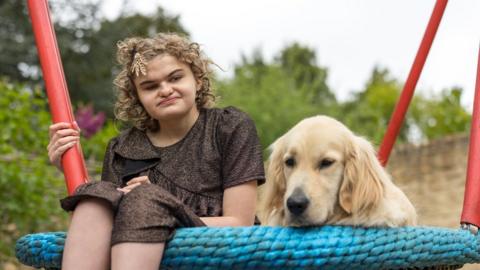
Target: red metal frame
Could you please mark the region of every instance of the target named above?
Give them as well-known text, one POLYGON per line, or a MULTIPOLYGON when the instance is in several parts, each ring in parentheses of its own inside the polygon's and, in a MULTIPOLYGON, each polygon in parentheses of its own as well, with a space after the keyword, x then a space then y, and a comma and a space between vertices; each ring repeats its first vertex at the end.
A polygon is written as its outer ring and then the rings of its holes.
MULTIPOLYGON (((53 123, 64 122, 73 123, 74 119, 69 96, 55 34, 50 18, 48 4, 46 0, 28 0, 28 6, 41 65, 52 117, 53 123)), ((88 181, 88 175, 84 161, 80 143, 77 147, 73 147, 66 152, 62 158, 62 162, 68 194, 72 194, 77 186, 88 181)))
POLYGON ((461 219, 461 223, 473 224, 480 227, 480 171, 480 47, 479 49, 477 68, 476 83, 473 112, 471 126, 467 174, 465 189, 463 209, 461 219))
POLYGON ((437 0, 437 1, 432 13, 422 40, 414 61, 398 102, 393 112, 385 135, 378 153, 378 157, 383 166, 387 164, 390 154, 399 132, 404 120, 405 115, 415 90, 415 88, 423 68, 430 49, 445 10, 448 0, 437 0))

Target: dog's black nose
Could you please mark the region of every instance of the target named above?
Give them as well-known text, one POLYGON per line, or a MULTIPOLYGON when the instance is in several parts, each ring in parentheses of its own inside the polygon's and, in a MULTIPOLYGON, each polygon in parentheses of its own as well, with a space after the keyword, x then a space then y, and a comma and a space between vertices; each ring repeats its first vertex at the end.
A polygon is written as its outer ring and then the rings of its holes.
POLYGON ((287 206, 290 212, 295 215, 299 215, 303 213, 305 211, 309 204, 309 200, 301 190, 297 189, 292 194, 287 200, 287 206))

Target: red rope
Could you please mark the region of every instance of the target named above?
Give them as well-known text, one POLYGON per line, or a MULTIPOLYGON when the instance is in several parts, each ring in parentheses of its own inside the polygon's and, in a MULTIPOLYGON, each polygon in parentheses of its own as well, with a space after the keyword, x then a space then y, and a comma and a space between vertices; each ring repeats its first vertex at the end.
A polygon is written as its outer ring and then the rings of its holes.
POLYGON ((480 172, 480 48, 479 50, 476 83, 473 112, 471 126, 469 151, 467 173, 463 209, 461 219, 461 223, 466 223, 473 224, 480 227, 480 172))
MULTIPOLYGON (((68 91, 54 30, 50 18, 47 0, 28 0, 28 6, 36 43, 41 65, 51 112, 53 123, 66 122, 73 123, 74 119, 71 107, 68 91)), ((88 181, 88 175, 84 161, 81 148, 77 143, 77 147, 73 147, 64 154, 62 158, 62 162, 68 194, 72 194, 77 186, 88 181)))
POLYGON ((404 86, 399 100, 395 108, 391 118, 385 135, 379 150, 378 157, 382 165, 386 165, 392 149, 398 135, 401 126, 404 120, 405 115, 415 90, 415 88, 421 73, 439 25, 448 1, 449 0, 437 0, 437 1, 431 16, 424 35, 406 82, 404 86))

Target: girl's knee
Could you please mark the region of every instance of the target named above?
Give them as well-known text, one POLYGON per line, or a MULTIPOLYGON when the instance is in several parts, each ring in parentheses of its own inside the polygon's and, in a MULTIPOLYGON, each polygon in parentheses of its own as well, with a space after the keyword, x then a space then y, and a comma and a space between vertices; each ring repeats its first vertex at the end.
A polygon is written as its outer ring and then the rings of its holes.
POLYGON ((74 211, 74 215, 75 214, 82 212, 98 212, 108 214, 112 214, 113 212, 110 203, 103 199, 95 198, 88 198, 81 200, 76 207, 74 211))
POLYGON ((105 200, 100 198, 96 198, 92 197, 93 198, 86 198, 79 202, 77 207, 79 206, 86 205, 86 207, 105 207, 110 208, 110 204, 105 200))
MULTIPOLYGON (((113 224, 113 212, 109 204, 100 199, 85 199, 80 202, 74 210, 69 228, 69 234, 76 235, 81 238, 87 235, 94 235, 99 239, 108 237, 109 239, 113 224), (100 234, 104 237, 98 237, 100 234)), ((90 239, 96 239, 94 237, 90 239)))
POLYGON ((146 215, 149 216, 152 212, 156 212, 157 208, 165 208, 162 202, 158 200, 158 197, 156 197, 154 192, 145 185, 141 185, 123 196, 123 197, 119 204, 117 214, 122 215, 127 215, 142 216, 146 215))
POLYGON ((125 226, 129 227, 135 224, 142 224, 144 225, 149 224, 153 226, 171 226, 174 222, 172 210, 175 209, 175 205, 169 200, 164 198, 163 193, 153 185, 147 184, 142 184, 123 196, 122 200, 120 202, 115 218, 115 224, 119 226, 125 226))

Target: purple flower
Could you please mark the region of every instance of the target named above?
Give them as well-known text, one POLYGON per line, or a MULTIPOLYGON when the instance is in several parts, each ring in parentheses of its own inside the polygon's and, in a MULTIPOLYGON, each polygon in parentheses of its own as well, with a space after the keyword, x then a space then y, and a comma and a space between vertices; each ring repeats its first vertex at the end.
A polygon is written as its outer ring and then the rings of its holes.
POLYGON ((98 132, 103 125, 105 121, 105 112, 100 112, 95 115, 94 110, 92 105, 88 105, 86 106, 82 106, 78 108, 75 114, 76 121, 82 132, 82 134, 87 139, 94 135, 97 131, 98 132))

